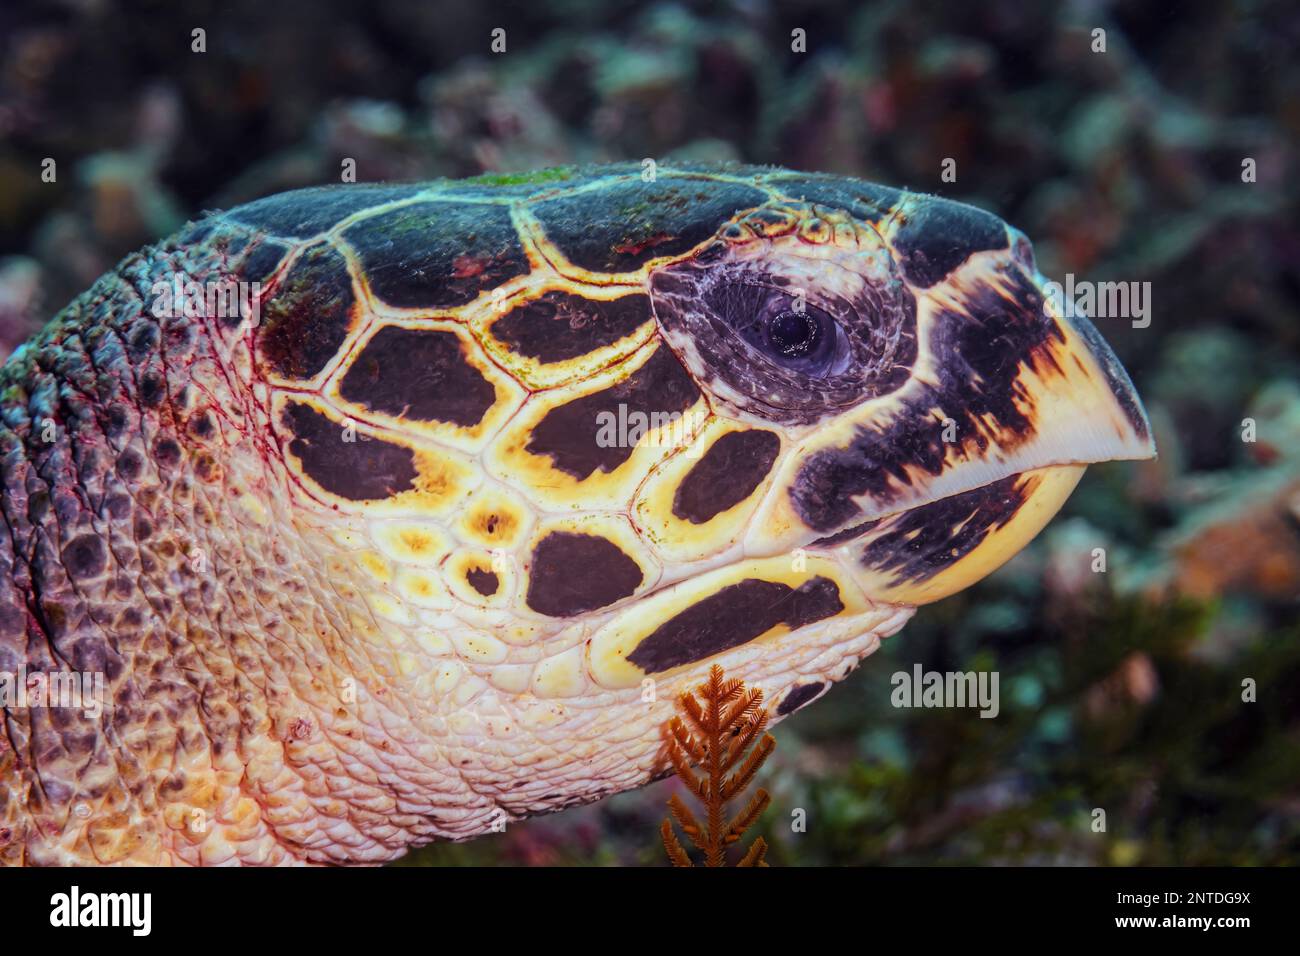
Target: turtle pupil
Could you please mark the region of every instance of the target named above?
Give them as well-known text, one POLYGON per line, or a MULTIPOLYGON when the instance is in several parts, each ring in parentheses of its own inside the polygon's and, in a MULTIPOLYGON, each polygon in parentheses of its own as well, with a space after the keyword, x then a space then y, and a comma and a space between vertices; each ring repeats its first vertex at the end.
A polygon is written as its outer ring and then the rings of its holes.
POLYGON ((809 351, 817 339, 818 328, 811 315, 806 312, 788 310, 779 314, 769 321, 768 332, 770 340, 775 348, 783 355, 793 357, 803 355, 809 351))

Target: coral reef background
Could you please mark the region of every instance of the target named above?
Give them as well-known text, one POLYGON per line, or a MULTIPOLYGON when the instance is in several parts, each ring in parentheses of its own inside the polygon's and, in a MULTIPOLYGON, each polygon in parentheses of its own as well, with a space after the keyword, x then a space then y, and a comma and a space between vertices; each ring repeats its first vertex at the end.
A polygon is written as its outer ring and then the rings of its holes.
MULTIPOLYGON (((344 158, 356 160, 358 180, 417 179, 626 158, 732 159, 848 174, 979 203, 1027 232, 1048 277, 1150 283, 1150 325, 1098 319, 1150 407, 1161 455, 1157 463, 1094 467, 1060 518, 1020 557, 974 589, 927 609, 841 687, 775 729, 780 745, 763 773, 773 801, 761 824, 772 864, 867 863, 1273 864, 1300 862, 1300 216, 1295 147, 1300 126, 1300 13, 1284 0, 1046 3, 768 2, 630 4, 566 0, 511 5, 452 2, 22 2, 0 10, 0 354, 5 354, 122 256, 203 213, 284 189, 337 181, 344 158), (889 677, 918 663, 928 670, 998 670, 1002 713, 989 721, 968 710, 895 709, 889 677), (505 29, 506 52, 490 51, 495 28, 505 29), (41 180, 45 158, 56 159, 56 181, 41 180), (1106 549, 1106 573, 1092 570, 1097 547, 1106 549), (206 52, 193 51, 193 29, 205 30, 206 52), (956 182, 940 178, 946 159, 955 160, 956 182), (1241 701, 1248 678, 1257 700, 1241 701)), ((657 830, 671 780, 597 805, 511 826, 503 834, 414 853, 405 863, 663 863, 657 830)))

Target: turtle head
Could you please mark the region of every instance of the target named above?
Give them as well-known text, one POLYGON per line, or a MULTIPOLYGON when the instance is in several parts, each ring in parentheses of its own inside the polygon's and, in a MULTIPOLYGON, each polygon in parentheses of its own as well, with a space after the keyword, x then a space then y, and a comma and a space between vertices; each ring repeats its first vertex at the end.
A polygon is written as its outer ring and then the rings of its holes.
POLYGON ((1068 317, 1045 289, 1026 236, 985 211, 943 199, 889 190, 825 192, 822 201, 768 203, 724 226, 711 245, 650 277, 654 310, 666 339, 723 416, 785 438, 769 489, 746 531, 746 555, 824 555, 849 568, 870 600, 917 605, 946 596, 983 577, 1019 551, 1059 509, 1090 462, 1152 457, 1151 431, 1131 381, 1088 319, 1068 317))
MULTIPOLYGON (((916 605, 943 597, 983 577, 1021 549, 1060 507, 1090 462, 1151 456, 1150 428, 1127 376, 1090 322, 1061 314, 1037 270, 1026 238, 994 216, 969 206, 830 175, 665 168, 655 180, 623 168, 533 186, 445 185, 397 198, 384 191, 327 241, 303 248, 276 274, 256 348, 273 393, 273 426, 308 516, 345 545, 375 615, 415 634, 469 627, 494 668, 544 644, 548 658, 528 677, 527 692, 540 701, 636 687, 645 678, 686 682, 715 659, 734 671, 749 654, 766 669, 748 674, 774 688, 813 671, 826 676, 825 652, 855 661, 916 605)), ((317 208, 320 198, 276 199, 274 209, 317 208)))
POLYGON ((640 783, 662 771, 661 732, 675 699, 717 665, 767 693, 779 717, 808 702, 854 667, 923 604, 975 582, 1019 550, 1060 507, 1088 463, 1152 455, 1149 427, 1128 378, 1092 326, 1057 310, 1022 235, 979 209, 841 178, 766 169, 663 168, 647 179, 637 167, 598 168, 521 184, 473 183, 288 195, 240 219, 308 232, 335 203, 347 202, 346 219, 288 253, 272 276, 253 344, 259 388, 269 393, 269 467, 282 470, 287 494, 259 499, 305 545, 341 636, 321 638, 347 661, 376 660, 367 676, 423 721, 424 761, 465 783, 444 820, 418 824, 442 835, 482 832, 494 807, 522 816, 640 783))

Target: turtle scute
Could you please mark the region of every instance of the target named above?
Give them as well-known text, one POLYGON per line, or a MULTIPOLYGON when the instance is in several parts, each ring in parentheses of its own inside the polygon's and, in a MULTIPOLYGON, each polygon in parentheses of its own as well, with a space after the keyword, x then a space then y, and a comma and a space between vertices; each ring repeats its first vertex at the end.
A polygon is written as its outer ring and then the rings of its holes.
POLYGON ((622 273, 634 271, 653 259, 681 255, 710 238, 721 225, 741 211, 761 205, 769 197, 757 187, 725 181, 710 182, 666 176, 647 182, 637 178, 612 182, 595 190, 540 200, 531 209, 551 243, 575 266, 596 273, 622 273))
POLYGON ((350 184, 308 188, 274 195, 237 207, 226 214, 229 219, 287 239, 306 239, 327 231, 349 216, 366 209, 409 198, 419 193, 423 187, 419 185, 350 184))
POLYGON ((328 246, 314 246, 300 256, 261 307, 261 324, 258 337, 260 355, 268 372, 287 380, 308 380, 319 374, 337 353, 359 320, 357 304, 346 263, 338 251, 328 246))
POLYGON ((373 296, 387 305, 405 308, 452 308, 470 303, 481 294, 529 271, 528 260, 508 207, 473 203, 431 201, 405 206, 362 219, 343 231, 342 240, 357 253, 373 296))
POLYGON ((512 308, 491 324, 490 333, 509 353, 534 359, 541 364, 553 364, 581 357, 631 335, 652 318, 648 297, 640 291, 605 301, 566 291, 552 290, 535 299, 512 308))

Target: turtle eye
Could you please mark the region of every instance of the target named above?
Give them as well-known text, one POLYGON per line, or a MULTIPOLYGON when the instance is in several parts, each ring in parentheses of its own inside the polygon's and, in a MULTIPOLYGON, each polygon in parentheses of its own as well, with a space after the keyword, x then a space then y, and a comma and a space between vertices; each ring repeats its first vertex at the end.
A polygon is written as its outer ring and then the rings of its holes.
POLYGON ((846 348, 846 340, 837 323, 826 311, 776 290, 748 287, 739 290, 731 304, 739 315, 746 315, 748 319, 733 326, 740 338, 767 361, 781 368, 814 377, 824 376, 834 369, 846 348))
POLYGON ((917 352, 915 298, 892 273, 862 275, 847 266, 861 265, 856 259, 845 264, 757 257, 729 262, 724 254, 705 255, 653 272, 651 279, 652 310, 669 343, 702 380, 716 384, 715 397, 722 404, 769 422, 811 423, 837 414, 872 397, 895 391, 910 379, 917 352))
POLYGON ((768 338, 775 351, 781 355, 793 358, 802 356, 813 348, 820 336, 819 326, 813 317, 806 311, 802 312, 787 310, 770 319, 767 326, 768 338))

